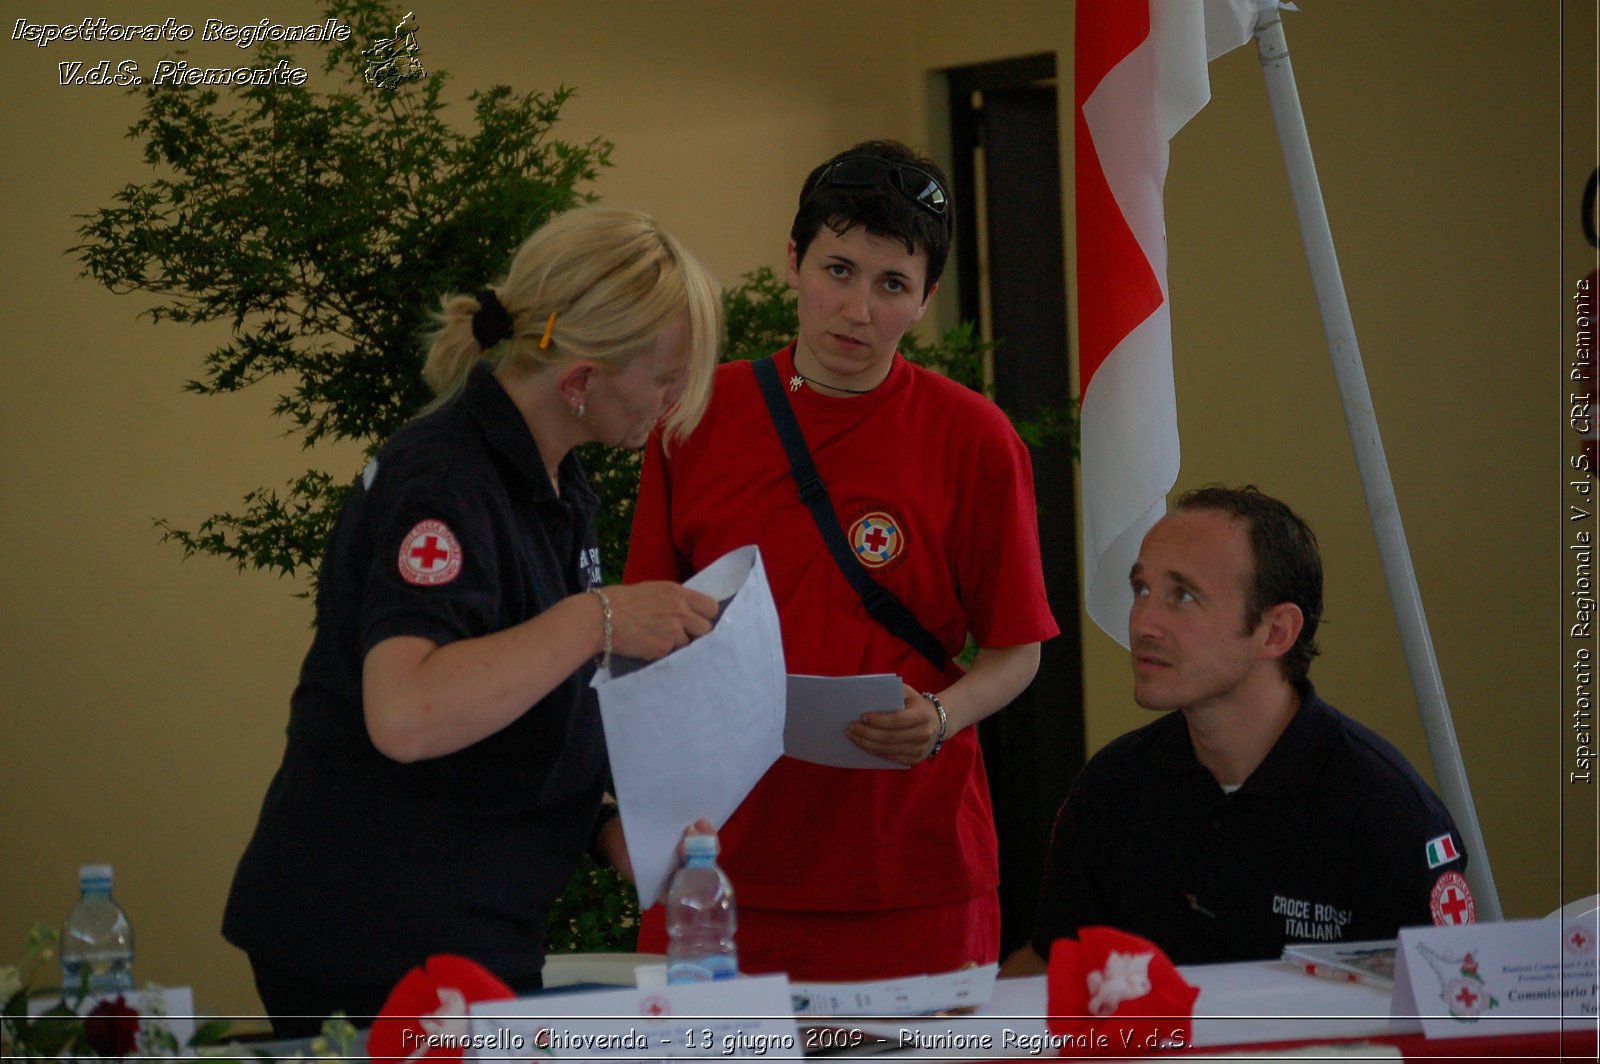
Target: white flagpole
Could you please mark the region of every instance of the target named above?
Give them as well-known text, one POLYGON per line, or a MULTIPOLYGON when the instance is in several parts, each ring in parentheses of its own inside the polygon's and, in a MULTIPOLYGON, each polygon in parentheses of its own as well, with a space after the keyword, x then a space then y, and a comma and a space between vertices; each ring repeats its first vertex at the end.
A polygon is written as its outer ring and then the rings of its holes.
POLYGON ((1462 835, 1470 859, 1466 875, 1481 919, 1502 920, 1500 904, 1458 745, 1401 520, 1324 207, 1279 11, 1274 7, 1259 14, 1254 34, 1346 419, 1434 769, 1442 796, 1462 835))

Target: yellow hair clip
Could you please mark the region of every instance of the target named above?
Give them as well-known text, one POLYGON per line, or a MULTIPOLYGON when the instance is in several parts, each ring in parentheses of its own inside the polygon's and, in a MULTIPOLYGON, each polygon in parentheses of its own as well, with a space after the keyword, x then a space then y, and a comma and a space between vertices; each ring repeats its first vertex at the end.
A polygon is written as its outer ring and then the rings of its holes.
POLYGON ((550 312, 545 329, 538 346, 542 350, 547 350, 551 342, 553 328, 557 317, 557 312, 550 312))

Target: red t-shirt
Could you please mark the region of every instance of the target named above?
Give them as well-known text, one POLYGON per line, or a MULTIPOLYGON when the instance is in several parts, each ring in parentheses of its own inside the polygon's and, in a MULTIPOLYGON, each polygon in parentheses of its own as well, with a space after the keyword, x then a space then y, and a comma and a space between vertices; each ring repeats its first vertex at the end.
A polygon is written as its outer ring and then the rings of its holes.
MULTIPOLYGON (((1058 634, 1043 584, 1030 459, 1005 415, 988 399, 897 356, 887 379, 868 395, 835 399, 804 387, 787 395, 848 538, 872 576, 908 607, 954 657, 971 631, 979 646, 1004 647, 1037 642, 1058 634)), ((734 548, 758 543, 779 612, 788 672, 835 676, 893 672, 918 690, 944 690, 962 674, 953 663, 943 673, 867 614, 828 550, 799 495, 783 448, 747 361, 719 366, 710 406, 696 431, 666 454, 655 437, 646 452, 625 580, 685 579, 734 548)), ((975 731, 969 727, 953 735, 938 756, 906 770, 839 769, 781 757, 721 830, 723 864, 742 903, 761 908, 821 911, 871 911, 955 901, 990 891, 998 884, 997 850, 985 771, 975 731)), ((776 355, 781 380, 791 380, 792 347, 776 355)))

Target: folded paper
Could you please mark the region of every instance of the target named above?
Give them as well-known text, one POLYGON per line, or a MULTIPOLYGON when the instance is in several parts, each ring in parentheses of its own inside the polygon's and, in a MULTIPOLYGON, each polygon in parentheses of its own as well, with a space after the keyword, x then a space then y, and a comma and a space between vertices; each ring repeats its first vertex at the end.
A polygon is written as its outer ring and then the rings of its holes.
POLYGON ((662 896, 678 863, 677 849, 684 829, 701 817, 720 827, 783 751, 785 707, 784 661, 777 612, 757 547, 749 546, 728 553, 685 583, 725 604, 713 630, 660 660, 621 673, 602 668, 591 682, 598 694, 613 779, 641 906, 647 908, 662 896))

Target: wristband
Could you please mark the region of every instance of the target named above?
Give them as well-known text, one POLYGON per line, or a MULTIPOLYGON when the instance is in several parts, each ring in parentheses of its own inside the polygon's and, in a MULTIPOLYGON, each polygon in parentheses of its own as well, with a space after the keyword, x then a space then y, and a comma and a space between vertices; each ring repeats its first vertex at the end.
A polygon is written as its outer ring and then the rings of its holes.
POLYGON ((948 720, 946 712, 939 697, 931 692, 922 692, 922 696, 934 706, 939 716, 939 728, 933 746, 926 758, 931 760, 941 749, 946 739, 948 728, 948 720))
POLYGON ((600 601, 603 613, 603 651, 597 660, 598 668, 606 670, 610 668, 613 650, 613 618, 611 605, 608 598, 600 587, 591 587, 586 590, 600 601))

